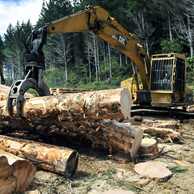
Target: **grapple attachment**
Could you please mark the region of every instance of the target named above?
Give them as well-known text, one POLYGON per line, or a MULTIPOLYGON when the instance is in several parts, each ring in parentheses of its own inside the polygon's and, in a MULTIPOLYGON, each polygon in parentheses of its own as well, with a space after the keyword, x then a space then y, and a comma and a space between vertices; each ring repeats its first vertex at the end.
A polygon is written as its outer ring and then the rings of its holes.
POLYGON ((11 117, 13 116, 13 107, 15 103, 16 105, 17 113, 20 118, 23 118, 22 113, 23 104, 25 100, 24 97, 25 92, 29 89, 31 88, 37 91, 40 96, 46 96, 50 95, 49 89, 47 85, 43 82, 41 86, 38 86, 38 84, 36 80, 32 78, 27 78, 29 79, 22 80, 18 80, 13 83, 11 87, 10 91, 8 95, 7 106, 8 112, 11 117))

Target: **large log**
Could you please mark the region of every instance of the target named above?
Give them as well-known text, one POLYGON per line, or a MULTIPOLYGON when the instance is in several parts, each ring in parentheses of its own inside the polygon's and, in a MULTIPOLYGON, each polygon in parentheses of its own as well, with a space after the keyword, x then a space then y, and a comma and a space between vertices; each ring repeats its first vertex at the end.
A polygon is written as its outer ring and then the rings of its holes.
POLYGON ((6 194, 14 192, 15 193, 20 193, 25 191, 26 190, 33 179, 35 175, 36 171, 36 167, 30 162, 19 157, 13 155, 9 153, 3 152, 5 151, 0 150, 0 193, 2 194, 6 194))
MULTIPOLYGON (((23 117, 32 120, 40 120, 51 119, 56 122, 56 121, 60 121, 84 120, 89 119, 89 120, 112 119, 121 119, 130 117, 130 110, 132 101, 130 93, 128 88, 121 88, 117 89, 98 91, 81 93, 71 94, 64 94, 55 96, 37 97, 29 99, 24 102, 23 109, 23 117)), ((5 101, 0 101, 0 118, 8 119, 8 115, 5 101)), ((13 119, 17 118, 16 110, 14 107, 13 115, 13 119)))
POLYGON ((107 119, 103 120, 98 120, 91 122, 87 121, 65 122, 60 122, 60 127, 62 128, 59 128, 55 126, 51 126, 51 128, 47 128, 47 126, 44 126, 40 125, 36 127, 36 130, 43 134, 47 135, 51 135, 55 134, 72 136, 77 135, 81 137, 83 137, 91 141, 94 147, 102 147, 109 150, 111 152, 117 151, 126 155, 131 156, 131 158, 133 158, 137 152, 140 146, 142 139, 143 135, 143 131, 142 130, 138 128, 133 126, 133 127, 127 125, 123 123, 120 123, 115 120, 112 120, 107 119))
POLYGON ((78 155, 77 151, 72 150, 72 149, 55 146, 27 140, 9 137, 1 135, 0 136, 0 149, 10 153, 26 159, 30 161, 38 167, 41 168, 57 173, 65 175, 65 177, 69 177, 74 174, 76 170, 78 162, 78 155))

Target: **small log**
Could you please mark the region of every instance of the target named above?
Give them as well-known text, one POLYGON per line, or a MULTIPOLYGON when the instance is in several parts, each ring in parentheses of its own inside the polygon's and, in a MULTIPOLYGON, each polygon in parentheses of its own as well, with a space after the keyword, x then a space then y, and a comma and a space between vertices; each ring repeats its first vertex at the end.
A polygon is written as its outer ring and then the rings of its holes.
POLYGON ((53 172, 65 175, 65 177, 69 177, 74 174, 76 170, 78 162, 78 153, 75 151, 71 149, 67 148, 45 144, 37 142, 19 139, 0 135, 0 149, 18 156, 26 159, 30 161, 38 167, 53 172))
POLYGON ((152 179, 156 181, 161 181, 161 182, 165 181, 171 177, 172 176, 172 172, 166 168, 164 163, 160 162, 152 161, 147 161, 149 162, 140 163, 136 164, 134 168, 135 172, 141 175, 149 176, 152 179))
POLYGON ((138 152, 142 155, 140 156, 146 157, 152 159, 153 159, 159 156, 158 146, 157 145, 157 141, 155 139, 145 138, 143 139, 142 140, 141 145, 138 152))
POLYGON ((181 135, 180 133, 173 130, 174 129, 166 128, 160 128, 152 127, 146 126, 148 127, 143 126, 139 126, 144 132, 149 134, 151 135, 155 135, 161 137, 169 137, 169 136, 173 139, 180 139, 181 135))
POLYGON ((26 190, 33 179, 35 175, 36 171, 36 167, 30 162, 19 157, 13 155, 9 153, 3 152, 5 151, 0 150, 0 175, 1 173, 0 180, 0 192, 1 194, 4 193, 6 194, 14 192, 15 193, 20 193, 25 191, 26 190))

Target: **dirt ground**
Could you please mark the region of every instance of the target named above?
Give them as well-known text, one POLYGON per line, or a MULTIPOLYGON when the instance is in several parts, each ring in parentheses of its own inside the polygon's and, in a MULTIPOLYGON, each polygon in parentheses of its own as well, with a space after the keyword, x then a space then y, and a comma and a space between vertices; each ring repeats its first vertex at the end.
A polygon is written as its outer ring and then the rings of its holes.
MULTIPOLYGON (((182 124, 179 120, 179 130, 182 134, 187 135, 187 138, 183 137, 178 141, 170 142, 168 138, 159 138, 152 136, 149 137, 157 139, 160 156, 152 160, 164 162, 174 175, 165 182, 160 182, 149 179, 150 177, 138 175, 134 170, 134 162, 129 162, 125 164, 115 160, 110 157, 108 152, 80 145, 79 146, 73 145, 71 147, 79 152, 79 161, 77 170, 73 176, 69 179, 67 179, 62 176, 41 170, 37 171, 35 178, 26 192, 26 194, 52 194, 50 193, 59 194, 97 194, 108 190, 119 189, 144 194, 148 193, 155 194, 193 194, 194 192, 194 120, 182 120, 182 124), (180 166, 174 160, 185 161, 191 164, 188 166, 180 166)), ((139 162, 149 161, 151 159, 139 158, 139 162)), ((140 125, 141 122, 134 123, 140 125)))

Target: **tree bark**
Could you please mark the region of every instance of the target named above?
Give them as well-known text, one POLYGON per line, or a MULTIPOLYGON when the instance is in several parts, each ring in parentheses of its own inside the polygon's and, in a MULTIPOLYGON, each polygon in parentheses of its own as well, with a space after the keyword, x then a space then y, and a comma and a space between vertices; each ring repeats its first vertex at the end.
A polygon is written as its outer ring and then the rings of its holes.
POLYGON ((4 151, 0 150, 0 192, 1 194, 4 193, 6 194, 14 192, 15 193, 20 193, 25 191, 26 190, 33 179, 35 175, 36 171, 36 167, 29 161, 13 155, 4 151))
MULTIPOLYGON (((32 141, 9 137, 1 135, 0 136, 0 149, 18 156, 26 159, 30 161, 38 167, 47 170, 64 175, 66 176, 64 177, 69 177, 74 174, 76 170, 78 162, 78 155, 77 151, 72 150, 72 149, 55 146, 41 143, 32 141)), ((14 165, 18 165, 20 164, 16 164, 14 165)))

